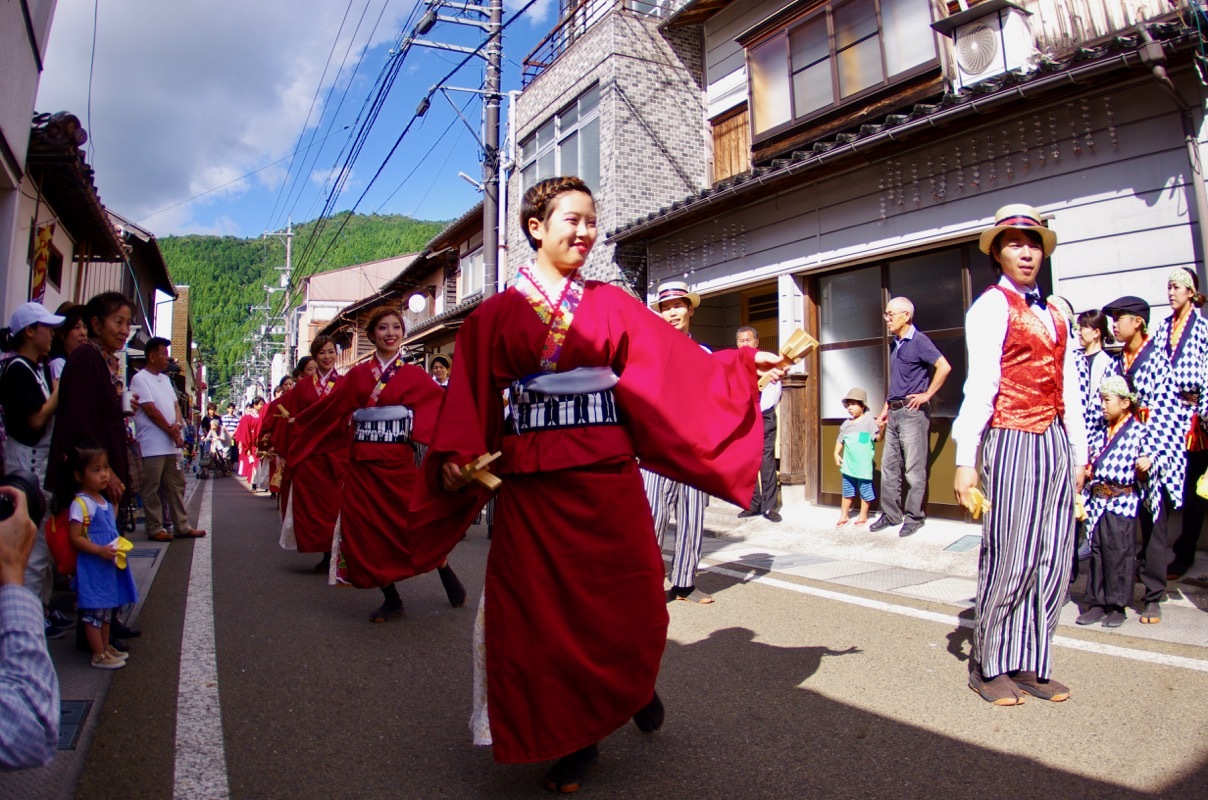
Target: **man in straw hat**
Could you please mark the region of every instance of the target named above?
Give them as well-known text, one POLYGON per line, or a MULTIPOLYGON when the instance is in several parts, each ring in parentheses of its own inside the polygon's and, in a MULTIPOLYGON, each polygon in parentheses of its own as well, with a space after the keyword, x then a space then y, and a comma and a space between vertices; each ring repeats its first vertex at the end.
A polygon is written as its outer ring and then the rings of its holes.
POLYGON ((1008 205, 997 212, 994 225, 981 234, 980 246, 1001 278, 975 301, 965 317, 969 367, 962 406, 951 431, 957 444, 955 490, 959 503, 970 506, 979 478, 977 467, 980 450, 982 480, 993 509, 984 517, 969 687, 990 703, 1003 706, 1021 704, 1027 695, 1054 701, 1066 700, 1070 690, 1052 679, 1051 642, 1066 595, 1074 538, 1074 492, 1081 489, 1086 472, 1087 444, 1077 368, 1069 342, 1068 323, 1036 287, 1042 262, 1056 247, 1056 235, 1041 223, 1038 211, 1027 205, 1008 205))
MULTIPOLYGON (((695 586, 695 579, 702 552, 704 515, 709 495, 698 489, 644 469, 642 475, 647 499, 653 514, 655 534, 661 549, 673 509, 677 525, 675 553, 671 569, 669 599, 708 604, 715 602, 712 596, 695 586)), ((671 280, 660 284, 655 299, 648 305, 676 329, 690 336, 691 319, 700 302, 699 294, 689 291, 685 281, 671 280)), ((708 352, 710 348, 700 345, 708 352)))

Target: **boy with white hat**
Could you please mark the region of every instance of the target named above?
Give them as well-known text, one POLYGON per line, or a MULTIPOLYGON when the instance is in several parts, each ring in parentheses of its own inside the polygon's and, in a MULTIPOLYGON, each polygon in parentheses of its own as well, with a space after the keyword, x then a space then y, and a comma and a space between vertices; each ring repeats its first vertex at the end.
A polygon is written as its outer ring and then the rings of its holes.
MULTIPOLYGON (((673 510, 677 526, 675 551, 670 577, 669 600, 682 600, 703 604, 714 603, 713 597, 695 586, 695 578, 702 552, 704 515, 709 495, 698 489, 644 469, 642 475, 648 502, 653 513, 655 534, 661 549, 673 510)), ((676 329, 690 336, 691 318, 700 302, 699 294, 689 291, 685 281, 673 280, 660 283, 655 299, 648 305, 676 329)), ((701 345, 703 350, 712 352, 707 346, 701 345)))

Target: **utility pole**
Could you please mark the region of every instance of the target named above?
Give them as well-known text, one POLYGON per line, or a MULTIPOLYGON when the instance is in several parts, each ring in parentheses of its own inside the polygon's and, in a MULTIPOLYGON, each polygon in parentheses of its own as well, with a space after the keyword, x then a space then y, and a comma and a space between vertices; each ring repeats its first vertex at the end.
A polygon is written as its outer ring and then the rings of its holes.
POLYGON ((502 51, 501 33, 502 21, 502 0, 490 0, 489 7, 487 56, 484 86, 484 99, 483 228, 484 298, 496 293, 499 283, 499 215, 500 123, 499 119, 502 51))
POLYGON ((483 234, 484 298, 497 292, 499 280, 499 231, 500 122, 503 0, 487 0, 486 6, 452 0, 425 0, 429 8, 405 42, 406 47, 414 45, 474 55, 483 59, 485 64, 482 89, 463 88, 445 85, 432 87, 417 107, 416 117, 423 116, 429 108, 432 95, 439 90, 448 99, 456 114, 470 127, 449 95, 449 90, 480 94, 483 98, 481 136, 470 128, 483 153, 483 180, 481 186, 476 185, 483 193, 483 234), (450 43, 418 38, 429 33, 437 21, 480 28, 487 35, 487 43, 480 49, 450 43), (458 17, 437 13, 440 8, 458 11, 463 15, 458 17))
MULTIPOLYGON (((292 313, 292 242, 294 235, 292 229, 292 216, 287 221, 287 230, 264 233, 264 237, 275 236, 284 241, 286 250, 285 266, 275 268, 282 273, 279 287, 264 287, 267 295, 266 305, 271 305, 269 300, 274 293, 283 292, 284 300, 282 310, 284 325, 284 347, 287 366, 291 368, 295 362, 297 342, 295 327, 295 319, 292 313)), ((271 333, 273 321, 266 310, 266 325, 271 333)))

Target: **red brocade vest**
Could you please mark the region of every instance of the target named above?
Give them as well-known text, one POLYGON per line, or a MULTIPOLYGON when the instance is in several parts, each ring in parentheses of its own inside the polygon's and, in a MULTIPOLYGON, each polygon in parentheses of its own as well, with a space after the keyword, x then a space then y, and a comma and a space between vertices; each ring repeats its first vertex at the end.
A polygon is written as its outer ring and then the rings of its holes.
POLYGON ((1019 430, 1035 434, 1044 433, 1056 418, 1064 415, 1063 385, 1064 360, 1067 337, 1059 335, 1067 325, 1062 315, 1053 307, 1048 307, 1058 334, 1056 342, 1038 316, 1031 311, 1022 295, 996 285, 988 289, 1001 291, 1008 303, 1008 325, 1001 358, 1001 381, 989 427, 1019 430))

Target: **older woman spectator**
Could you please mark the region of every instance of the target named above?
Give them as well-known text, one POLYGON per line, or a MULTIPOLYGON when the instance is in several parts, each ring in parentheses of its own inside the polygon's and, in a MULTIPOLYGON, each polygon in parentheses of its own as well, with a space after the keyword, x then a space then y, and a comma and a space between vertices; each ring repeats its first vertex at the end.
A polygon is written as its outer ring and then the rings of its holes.
POLYGON ((56 506, 64 507, 73 497, 72 482, 67 456, 75 442, 86 437, 98 442, 106 451, 111 469, 109 498, 116 503, 124 496, 129 479, 128 452, 122 402, 117 386, 120 381, 119 366, 116 352, 123 348, 129 335, 133 306, 129 299, 117 292, 106 292, 93 297, 87 304, 84 317, 90 335, 86 343, 76 348, 67 359, 60 385, 61 399, 59 420, 52 438, 46 486, 53 494, 56 506))

